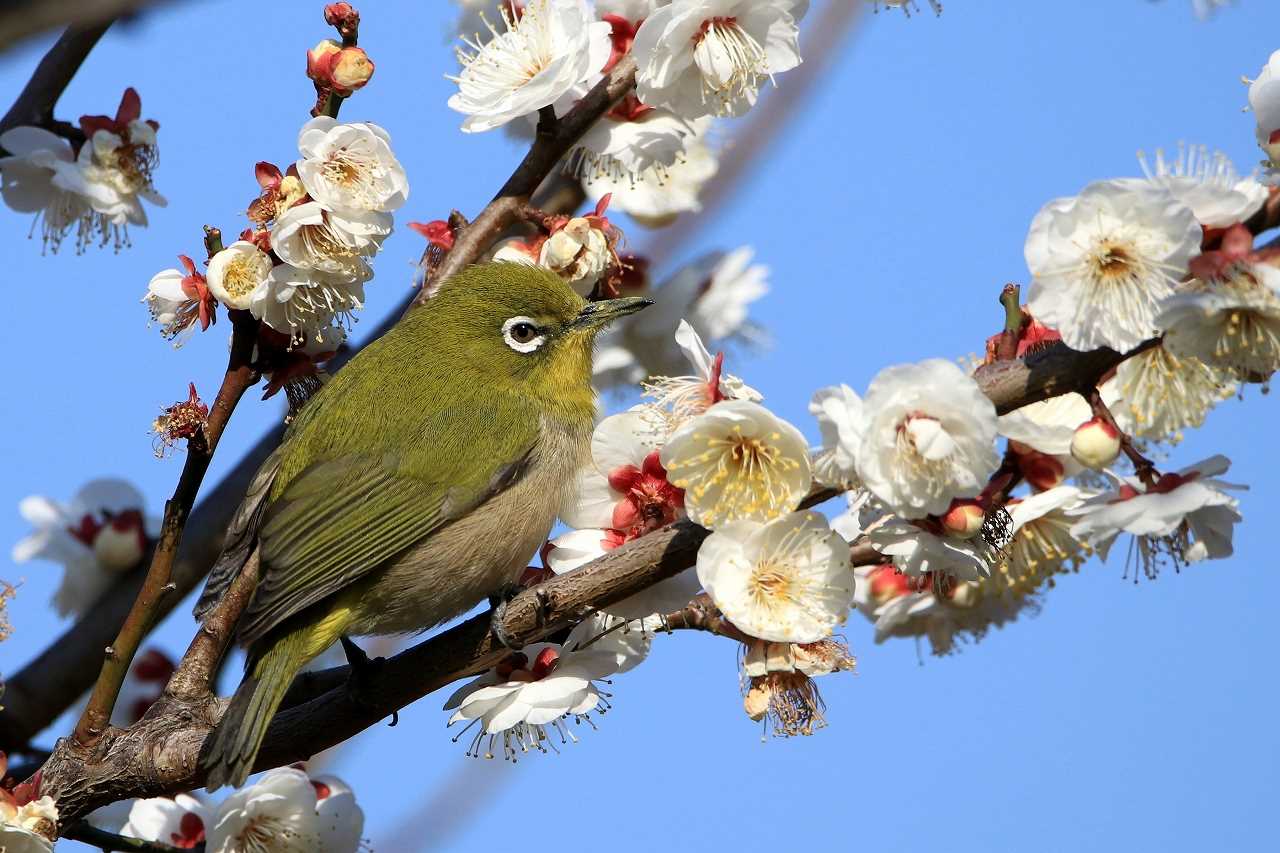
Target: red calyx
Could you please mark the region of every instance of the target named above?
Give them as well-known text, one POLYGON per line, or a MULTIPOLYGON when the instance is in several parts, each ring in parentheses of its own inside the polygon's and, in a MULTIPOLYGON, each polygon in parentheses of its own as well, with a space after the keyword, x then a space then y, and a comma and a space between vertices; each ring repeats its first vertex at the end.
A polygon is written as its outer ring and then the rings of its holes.
POLYGON ((601 71, 606 74, 610 72, 617 62, 631 49, 635 36, 643 20, 633 22, 619 15, 609 14, 602 17, 603 21, 608 22, 611 26, 611 55, 601 71))
MULTIPOLYGON (((104 115, 84 115, 79 119, 80 128, 87 138, 91 138, 99 130, 106 130, 122 137, 127 136, 129 123, 140 118, 141 110, 140 96, 134 88, 130 87, 124 91, 114 119, 104 115)), ((159 125, 154 122, 148 122, 157 130, 159 125)))
POLYGON ((191 812, 187 812, 181 817, 177 833, 171 833, 170 844, 180 849, 193 849, 205 842, 206 836, 204 824, 199 816, 191 812))
POLYGON ((450 251, 453 247, 455 238, 454 232, 447 222, 442 220, 434 220, 426 223, 418 222, 408 222, 408 227, 422 235, 432 244, 446 251, 450 251))
POLYGON ((535 659, 531 671, 536 681, 543 678, 553 671, 558 661, 559 655, 556 649, 548 647, 541 650, 535 659))

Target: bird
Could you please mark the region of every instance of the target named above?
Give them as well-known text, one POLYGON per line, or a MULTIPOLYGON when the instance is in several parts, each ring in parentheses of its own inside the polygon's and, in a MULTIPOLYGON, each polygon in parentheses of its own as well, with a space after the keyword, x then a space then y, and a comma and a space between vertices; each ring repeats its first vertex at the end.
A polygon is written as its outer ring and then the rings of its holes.
POLYGON ((652 304, 636 296, 587 302, 550 270, 501 262, 470 266, 445 280, 433 296, 339 370, 298 412, 279 446, 258 470, 228 527, 224 546, 194 610, 197 621, 206 617, 255 551, 261 579, 235 629, 247 656, 244 677, 200 756, 208 790, 245 784, 271 719, 300 668, 338 640, 353 636, 420 632, 450 620, 514 583, 545 540, 587 454, 597 411, 591 378, 594 338, 608 323, 652 304))

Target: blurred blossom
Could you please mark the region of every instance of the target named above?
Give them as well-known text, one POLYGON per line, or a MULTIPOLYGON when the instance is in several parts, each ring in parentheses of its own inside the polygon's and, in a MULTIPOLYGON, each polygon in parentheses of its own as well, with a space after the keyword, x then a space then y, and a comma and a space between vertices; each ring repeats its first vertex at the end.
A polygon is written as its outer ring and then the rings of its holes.
POLYGON ((144 514, 145 504, 142 494, 127 481, 116 479, 99 479, 88 482, 65 504, 44 496, 32 495, 19 502, 19 512, 36 530, 13 547, 11 557, 16 564, 38 559, 63 564, 63 579, 54 597, 54 605, 61 616, 83 616, 119 575, 139 565, 150 541, 159 536, 160 518, 144 514))

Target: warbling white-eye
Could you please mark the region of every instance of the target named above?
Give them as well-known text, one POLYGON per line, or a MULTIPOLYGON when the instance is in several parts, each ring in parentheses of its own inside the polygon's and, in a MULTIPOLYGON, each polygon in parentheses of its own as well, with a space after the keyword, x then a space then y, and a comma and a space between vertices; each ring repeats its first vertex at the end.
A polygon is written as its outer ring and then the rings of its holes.
POLYGON ((360 353, 307 403, 256 476, 228 531, 224 550, 195 609, 200 619, 213 607, 256 546, 262 578, 238 626, 238 639, 249 650, 245 676, 201 757, 210 791, 224 784, 242 785, 250 773, 268 725, 295 676, 305 664, 343 636, 418 632, 454 618, 514 581, 545 539, 587 450, 596 412, 590 380, 594 338, 609 321, 650 304, 636 297, 587 303, 556 276, 536 267, 502 263, 473 266, 443 282, 437 294, 360 353))

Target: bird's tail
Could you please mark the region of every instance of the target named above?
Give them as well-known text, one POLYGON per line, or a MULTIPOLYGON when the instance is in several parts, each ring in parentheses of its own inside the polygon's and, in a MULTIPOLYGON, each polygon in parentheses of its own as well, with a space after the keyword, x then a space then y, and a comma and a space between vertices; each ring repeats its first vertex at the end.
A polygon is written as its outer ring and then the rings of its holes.
POLYGON ((251 652, 245 675, 222 718, 200 754, 200 766, 205 770, 207 788, 211 792, 224 785, 242 786, 251 773, 268 727, 286 692, 302 667, 336 639, 336 634, 326 640, 318 635, 326 626, 322 624, 298 627, 281 635, 273 642, 267 637, 265 652, 251 652))

